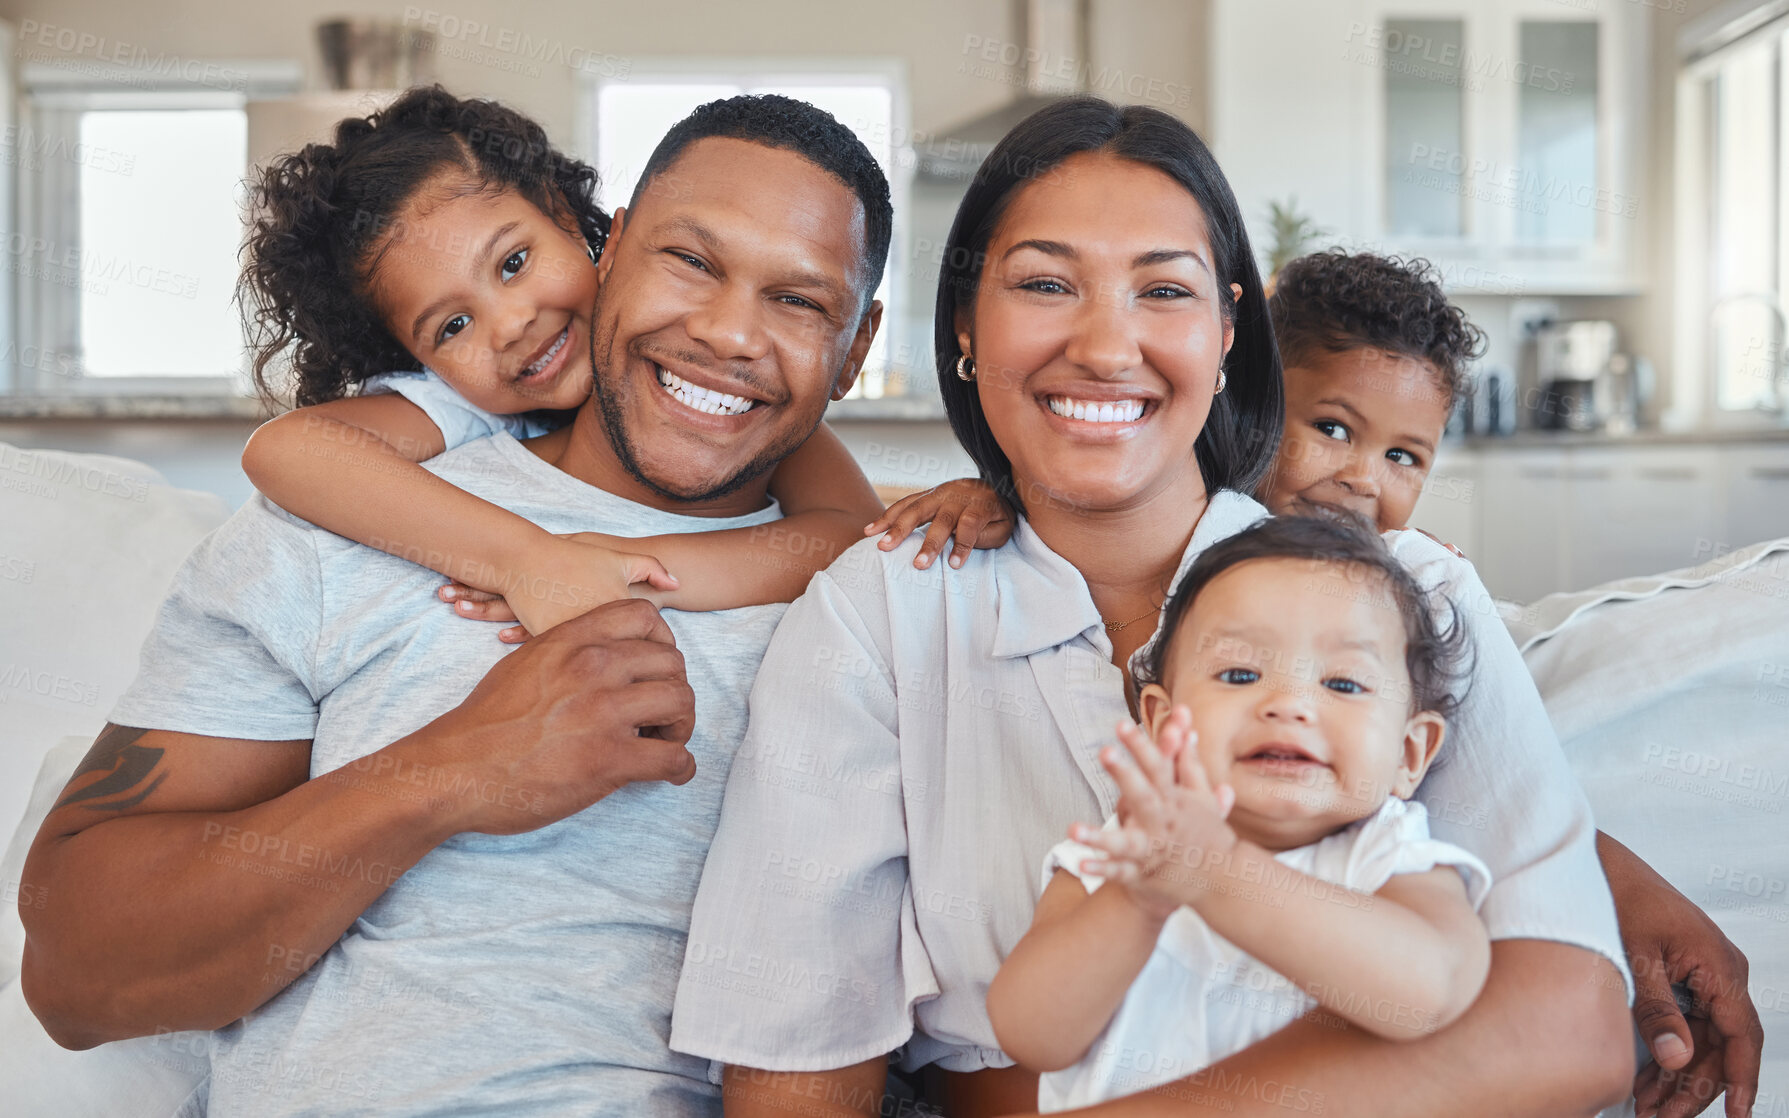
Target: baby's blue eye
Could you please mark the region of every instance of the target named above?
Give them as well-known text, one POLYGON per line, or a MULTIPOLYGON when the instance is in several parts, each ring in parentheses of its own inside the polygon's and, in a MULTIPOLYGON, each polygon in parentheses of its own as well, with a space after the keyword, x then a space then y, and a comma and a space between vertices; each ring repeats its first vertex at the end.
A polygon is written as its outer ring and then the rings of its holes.
POLYGON ((437 344, 445 342, 462 330, 470 323, 470 316, 463 314, 458 314, 450 318, 443 324, 437 344))
POLYGON ((513 277, 527 262, 529 250, 523 249, 510 254, 503 262, 501 272, 505 281, 513 277))
POLYGON ((1323 686, 1333 691, 1348 694, 1364 694, 1366 689, 1359 683, 1350 679, 1338 677, 1324 680, 1323 686))
POLYGON ((1349 431, 1345 425, 1337 421, 1324 419, 1315 421, 1312 426, 1317 430, 1330 438, 1342 441, 1349 441, 1349 431))
POLYGON ((1217 678, 1223 682, 1240 685, 1244 685, 1258 681, 1260 677, 1259 673, 1251 669, 1243 668, 1228 668, 1218 673, 1217 678))

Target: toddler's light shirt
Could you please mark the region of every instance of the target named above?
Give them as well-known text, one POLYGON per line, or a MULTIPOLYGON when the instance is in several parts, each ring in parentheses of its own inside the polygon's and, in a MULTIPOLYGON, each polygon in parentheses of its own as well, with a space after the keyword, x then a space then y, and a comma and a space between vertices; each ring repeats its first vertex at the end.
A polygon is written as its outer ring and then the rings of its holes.
MULTIPOLYGON (((1187 1077, 1279 1030, 1318 1004, 1288 980, 1213 932, 1193 908, 1183 906, 1169 918, 1151 955, 1106 1028, 1078 1064, 1040 1076, 1039 1111, 1051 1112, 1091 1105, 1187 1077)), ((1390 796, 1376 814, 1308 845, 1276 853, 1274 862, 1340 887, 1322 893, 1339 905, 1357 905, 1361 900, 1348 890, 1373 894, 1395 875, 1452 865, 1462 874, 1475 912, 1491 886, 1490 871, 1480 859, 1458 846, 1431 838, 1425 806, 1390 796)), ((1045 886, 1059 868, 1074 874, 1092 893, 1104 879, 1079 872, 1083 858, 1100 856, 1099 850, 1067 840, 1049 851, 1042 874, 1045 886)), ((1388 1000, 1381 1007, 1367 990, 1359 993, 1362 1003, 1387 1021, 1416 1012, 1388 1000)), ((1312 950, 1322 950, 1323 929, 1309 928, 1312 950)), ((1260 884, 1264 896, 1272 884, 1260 884)))

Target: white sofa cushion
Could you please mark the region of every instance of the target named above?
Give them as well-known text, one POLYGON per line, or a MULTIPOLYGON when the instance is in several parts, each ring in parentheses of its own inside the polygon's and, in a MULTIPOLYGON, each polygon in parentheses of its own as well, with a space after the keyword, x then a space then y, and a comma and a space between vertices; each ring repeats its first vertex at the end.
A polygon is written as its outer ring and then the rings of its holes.
POLYGON ((45 751, 66 735, 96 736, 110 708, 136 673, 138 651, 179 564, 203 535, 223 522, 231 510, 215 495, 171 488, 148 466, 118 458, 19 448, 0 442, 0 616, 7 620, 0 627, 0 835, 12 834, 45 751))
POLYGON ((1539 600, 1512 624, 1568 757, 1591 802, 1600 829, 1627 845, 1709 914, 1750 960, 1750 987, 1767 1039, 1757 1113, 1774 1113, 1789 1100, 1789 714, 1789 538, 1760 544, 1702 567, 1539 600))
POLYGON ((230 514, 217 496, 171 488, 152 468, 122 458, 20 449, 0 442, 0 613, 7 621, 0 629, 0 835, 14 836, 0 868, 0 1032, 0 1110, 11 1118, 167 1118, 191 1105, 205 1071, 205 1034, 179 1033, 70 1052, 55 1045, 30 1013, 16 980, 24 938, 16 902, 41 897, 40 886, 21 879, 25 850, 41 819, 137 670, 137 654, 176 569, 198 540, 230 514))

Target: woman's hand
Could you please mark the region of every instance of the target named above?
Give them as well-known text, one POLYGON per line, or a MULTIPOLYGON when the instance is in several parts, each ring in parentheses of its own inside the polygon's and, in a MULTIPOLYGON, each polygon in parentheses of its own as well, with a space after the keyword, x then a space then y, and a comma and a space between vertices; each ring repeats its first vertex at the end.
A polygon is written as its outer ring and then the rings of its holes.
POLYGON ((915 568, 927 570, 949 540, 955 540, 948 562, 954 568, 960 567, 973 549, 998 548, 1010 538, 1016 523, 1011 509, 988 484, 976 479, 956 479, 898 500, 864 529, 865 536, 887 533, 877 546, 886 552, 896 546, 921 523, 932 523, 914 563, 915 568))
POLYGON ((1164 919, 1182 904, 1196 904, 1210 887, 1238 838, 1225 820, 1234 802, 1234 790, 1228 785, 1212 787, 1195 750, 1189 708, 1175 705, 1162 729, 1159 747, 1139 725, 1120 722, 1116 732, 1134 761, 1126 764, 1113 747, 1102 749, 1100 760, 1119 786, 1118 826, 1108 831, 1078 823, 1070 836, 1103 852, 1104 860, 1087 859, 1082 871, 1123 884, 1150 915, 1164 919))
POLYGON ((488 622, 521 622, 498 633, 503 643, 518 643, 605 603, 628 597, 653 598, 653 592, 677 589, 678 582, 657 559, 647 555, 624 552, 605 546, 608 538, 584 532, 557 537, 562 542, 551 555, 544 557, 537 574, 515 574, 507 580, 514 588, 501 595, 452 581, 438 590, 438 597, 453 604, 459 617, 488 622))
POLYGON ((1706 914, 1624 846, 1599 831, 1598 851, 1613 894, 1623 943, 1635 981, 1634 1021, 1657 1062, 1641 1069, 1634 1082, 1638 1118, 1686 1118, 1699 1113, 1725 1090, 1727 1118, 1748 1115, 1757 1091, 1763 1034, 1760 1019, 1748 992, 1748 961, 1706 914), (1671 984, 1685 983, 1695 998, 1686 1016, 1678 1006, 1671 984))

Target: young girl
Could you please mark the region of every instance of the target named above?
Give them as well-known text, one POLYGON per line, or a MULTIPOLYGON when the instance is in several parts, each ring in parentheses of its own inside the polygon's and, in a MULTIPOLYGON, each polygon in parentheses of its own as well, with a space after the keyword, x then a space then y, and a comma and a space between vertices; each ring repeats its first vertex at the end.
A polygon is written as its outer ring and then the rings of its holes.
POLYGON ((1374 534, 1336 518, 1280 516, 1215 545, 1197 559, 1167 604, 1161 636, 1139 653, 1142 722, 1118 728, 1135 765, 1106 748, 1101 757, 1122 792, 1117 814, 1102 830, 1078 824, 1045 861, 1046 886, 1030 928, 989 986, 988 1013, 1005 1052, 1040 1073, 1040 1110, 1086 1105, 1181 1079, 1281 1028, 1316 1005, 1354 1026, 1393 1038, 1416 1037, 1454 1021, 1477 997, 1489 968, 1489 943, 1475 909, 1489 887, 1489 872, 1471 853, 1429 837, 1424 807, 1408 802, 1443 741, 1463 630, 1456 622, 1442 629, 1422 592, 1374 534))
POLYGON ((1260 499, 1271 510, 1280 514, 1316 505, 1345 507, 1388 531, 1406 527, 1431 468, 1449 414, 1464 390, 1467 364, 1483 352, 1485 337, 1444 295, 1437 275, 1427 262, 1332 250, 1301 257, 1282 268, 1269 307, 1284 366, 1286 421, 1278 458, 1260 499))
MULTIPOLYGON (((262 425, 244 451, 244 470, 262 493, 288 511, 349 538, 423 564, 463 584, 442 589, 466 617, 521 620, 503 639, 518 640, 630 592, 686 611, 791 600, 882 511, 874 492, 840 441, 824 425, 775 471, 769 487, 787 515, 780 533, 744 529, 628 540, 588 533, 561 538, 443 481, 416 463, 500 429, 522 439, 542 435, 566 423, 591 392, 590 331, 599 256, 610 219, 595 203, 596 172, 555 150, 535 122, 494 102, 460 99, 436 87, 412 89, 379 113, 340 122, 332 144, 315 144, 268 164, 252 187, 252 220, 240 293, 249 314, 256 384, 272 400, 275 364, 289 362, 299 409, 262 425), (396 314, 397 306, 424 308, 414 319, 396 314)), ((1001 505, 980 489, 951 486, 924 501, 985 547, 1003 542, 1012 524, 1001 505)))

